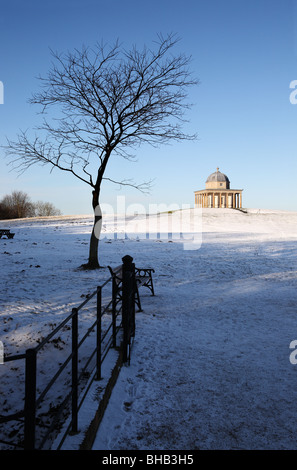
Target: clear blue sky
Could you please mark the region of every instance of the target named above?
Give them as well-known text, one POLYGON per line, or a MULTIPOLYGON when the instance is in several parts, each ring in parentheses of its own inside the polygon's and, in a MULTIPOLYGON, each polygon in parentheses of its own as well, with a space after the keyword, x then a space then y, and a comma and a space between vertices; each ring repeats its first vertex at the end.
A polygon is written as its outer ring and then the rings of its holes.
MULTIPOLYGON (((181 39, 178 47, 193 58, 192 68, 201 84, 191 91, 190 99, 195 104, 188 116, 190 121, 184 131, 198 132, 198 141, 154 148, 143 146, 137 152, 138 163, 117 160, 110 162, 109 176, 132 178, 138 182, 155 179, 150 196, 145 196, 134 190, 119 189, 110 183, 103 185, 102 201, 115 206, 117 195, 125 195, 127 204, 135 202, 147 205, 157 203, 182 205, 194 203, 194 191, 205 187, 205 180, 217 167, 230 178, 232 188, 243 189, 243 206, 251 208, 297 210, 297 106, 290 103, 290 82, 297 79, 297 1, 287 0, 154 0, 147 2, 136 0, 115 0, 111 2, 98 0, 53 0, 46 2, 34 0, 11 0, 0 4, 0 80, 4 85, 4 104, 0 105, 1 144, 5 142, 5 136, 13 139, 20 128, 24 130, 38 124, 37 109, 26 101, 39 87, 38 75, 46 75, 51 63, 50 48, 62 52, 100 41, 111 42, 119 38, 125 46, 151 44, 159 32, 165 33, 175 32, 181 39)), ((15 189, 26 191, 33 201, 40 200, 49 201, 61 209, 64 214, 91 214, 90 188, 71 176, 57 170, 50 174, 50 167, 34 167, 19 177, 10 172, 2 152, 0 158, 0 198, 15 189)))

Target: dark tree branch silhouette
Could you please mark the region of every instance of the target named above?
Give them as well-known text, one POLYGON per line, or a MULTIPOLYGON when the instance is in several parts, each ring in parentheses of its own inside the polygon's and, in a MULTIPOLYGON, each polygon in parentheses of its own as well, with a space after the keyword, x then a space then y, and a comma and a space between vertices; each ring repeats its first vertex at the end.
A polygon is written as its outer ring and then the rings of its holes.
POLYGON ((133 159, 132 150, 145 143, 155 146, 174 140, 178 141, 194 139, 195 135, 185 134, 182 130, 185 112, 191 105, 186 102, 188 87, 198 83, 189 70, 190 57, 183 54, 172 55, 171 51, 178 41, 175 35, 171 34, 165 37, 159 35, 154 50, 144 47, 141 51, 135 47, 127 51, 117 42, 111 47, 97 43, 94 49, 86 48, 62 55, 52 52, 54 62, 46 78, 41 78, 41 91, 33 95, 30 102, 42 106, 43 120, 34 138, 28 136, 28 132, 21 132, 15 141, 8 140, 6 150, 14 169, 23 172, 35 164, 47 165, 68 172, 91 187, 94 213, 94 224, 90 244, 89 259, 86 268, 98 268, 98 239, 94 231, 96 224, 101 219, 100 211, 95 211, 98 206, 102 181, 106 179, 119 184, 133 186, 144 192, 148 189, 150 183, 137 185, 129 180, 116 181, 104 175, 111 155, 118 155, 128 160, 133 159), (56 110, 54 116, 50 118, 51 107, 56 110))

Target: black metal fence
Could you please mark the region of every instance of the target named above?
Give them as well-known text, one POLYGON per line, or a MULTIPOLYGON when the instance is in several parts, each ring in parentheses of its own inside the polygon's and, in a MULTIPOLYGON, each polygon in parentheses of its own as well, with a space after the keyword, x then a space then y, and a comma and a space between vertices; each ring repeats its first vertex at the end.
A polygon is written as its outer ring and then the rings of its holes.
POLYGON ((78 432, 78 417, 81 406, 93 381, 101 379, 102 364, 111 348, 122 348, 123 362, 128 362, 130 358, 131 342, 135 332, 135 266, 130 256, 125 256, 122 260, 122 264, 115 270, 116 276, 111 276, 80 304, 77 308, 73 308, 71 314, 43 340, 34 348, 27 349, 24 354, 9 356, 4 356, 4 364, 13 361, 25 361, 24 406, 22 410, 6 416, 0 415, 0 422, 1 426, 12 421, 17 421, 22 424, 22 432, 18 439, 10 441, 2 440, 0 442, 9 446, 22 448, 28 450, 49 448, 53 435, 65 421, 67 416, 71 417, 69 425, 61 438, 60 447, 68 434, 78 432), (71 335, 68 356, 41 391, 38 387, 38 361, 42 351, 60 335, 66 329, 71 335), (86 305, 94 299, 94 320, 85 332, 81 333, 80 322, 80 314, 86 305), (50 420, 49 413, 44 411, 49 405, 47 398, 49 393, 58 382, 62 380, 62 374, 65 374, 62 397, 63 398, 51 405, 50 420), (80 352, 85 346, 84 364, 81 363, 80 352))

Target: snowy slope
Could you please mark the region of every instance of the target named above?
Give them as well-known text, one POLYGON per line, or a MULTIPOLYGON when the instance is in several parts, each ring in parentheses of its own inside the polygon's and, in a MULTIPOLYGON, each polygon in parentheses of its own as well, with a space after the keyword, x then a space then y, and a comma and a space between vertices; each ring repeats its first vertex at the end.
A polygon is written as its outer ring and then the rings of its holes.
MULTIPOLYGON (((150 266, 156 270, 154 278, 156 297, 151 297, 148 292, 142 291, 143 312, 137 314, 136 336, 133 348, 131 365, 122 369, 94 445, 94 449, 297 449, 295 432, 297 366, 290 362, 290 341, 297 339, 297 213, 259 210, 249 210, 247 214, 227 209, 207 209, 194 227, 202 228, 202 240, 198 232, 194 249, 186 249, 185 240, 179 237, 180 226, 176 229, 176 217, 171 225, 173 236, 164 233, 157 238, 160 217, 150 215, 148 238, 147 219, 142 216, 131 218, 134 233, 127 231, 123 218, 118 217, 115 229, 114 218, 104 219, 101 234, 100 260, 103 266, 118 265, 124 255, 131 254, 137 266, 150 266)), ((0 240, 1 278, 0 307, 1 340, 6 354, 22 352, 43 337, 92 291, 108 274, 107 268, 89 273, 75 269, 86 261, 92 218, 76 216, 44 219, 0 222, 2 228, 8 227, 16 233, 14 240, 0 240)), ((20 405, 22 372, 0 364, 1 409, 7 414, 20 405)), ((54 347, 40 367, 40 376, 45 376, 51 368, 51 361, 57 361, 60 350, 54 347)), ((193 210, 183 214, 188 228, 193 220, 193 210)), ((75 448, 76 441, 69 439, 65 448, 75 448)), ((90 310, 82 320, 88 322, 92 314, 90 310)), ((174 215, 162 214, 166 220, 174 215)))

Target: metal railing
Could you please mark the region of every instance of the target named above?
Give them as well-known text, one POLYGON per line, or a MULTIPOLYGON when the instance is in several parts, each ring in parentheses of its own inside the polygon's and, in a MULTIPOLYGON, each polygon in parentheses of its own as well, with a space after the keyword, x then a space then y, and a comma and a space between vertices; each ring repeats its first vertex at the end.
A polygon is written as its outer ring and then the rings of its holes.
POLYGON ((24 409, 6 416, 0 415, 0 425, 15 420, 23 422, 23 439, 19 439, 18 443, 1 440, 0 442, 10 446, 23 448, 27 450, 38 449, 43 449, 47 443, 53 439, 53 433, 65 422, 66 416, 71 416, 70 423, 61 439, 60 448, 68 433, 78 433, 78 414, 82 404, 93 381, 101 379, 102 365, 110 349, 117 347, 117 339, 121 331, 121 347, 123 351, 123 363, 130 360, 131 339, 134 335, 135 329, 135 267, 130 256, 122 258, 123 263, 115 273, 121 270, 122 280, 115 282, 114 276, 110 277, 80 304, 77 308, 73 308, 71 314, 34 348, 27 349, 24 354, 9 356, 4 356, 4 364, 13 361, 25 360, 24 409), (71 330, 70 353, 43 389, 39 391, 37 384, 38 380, 38 359, 45 347, 57 340, 57 335, 66 330, 71 330), (66 379, 63 386, 69 388, 68 392, 64 395, 59 403, 55 402, 53 415, 50 423, 48 423, 49 415, 42 406, 47 396, 65 371, 66 379), (81 310, 95 298, 95 319, 82 335, 79 324, 79 318, 81 310), (83 367, 80 363, 79 352, 87 340, 89 340, 84 357, 85 362, 83 367), (109 296, 103 303, 103 295, 109 286, 109 296), (95 342, 95 347, 91 350, 90 339, 93 335, 95 342), (37 416, 39 410, 41 417, 37 416), (111 315, 111 320, 107 319, 111 315))

